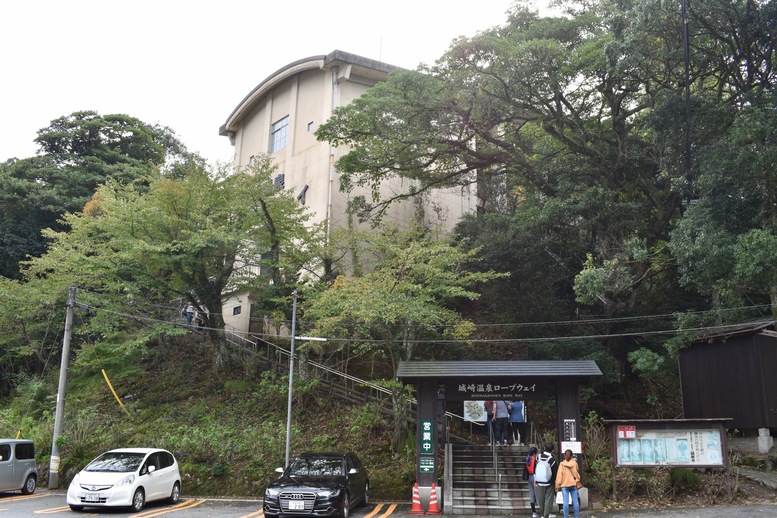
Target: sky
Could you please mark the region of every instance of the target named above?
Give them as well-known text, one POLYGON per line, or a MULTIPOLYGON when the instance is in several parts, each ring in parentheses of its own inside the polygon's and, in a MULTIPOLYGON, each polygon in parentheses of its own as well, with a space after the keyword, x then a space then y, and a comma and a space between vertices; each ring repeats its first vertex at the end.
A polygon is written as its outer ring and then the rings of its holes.
POLYGON ((474 36, 477 32, 505 23, 512 0, 341 0, 335 3, 316 0, 224 0, 219 2, 200 0, 27 0, 0 2, 0 71, 0 161, 34 156, 38 149, 34 141, 38 131, 55 119, 82 110, 93 110, 103 115, 124 113, 148 123, 171 127, 190 151, 196 151, 212 162, 231 162, 234 153, 227 137, 218 136, 218 130, 238 103, 261 81, 290 62, 337 49, 409 69, 421 63, 433 64, 458 36, 474 36))

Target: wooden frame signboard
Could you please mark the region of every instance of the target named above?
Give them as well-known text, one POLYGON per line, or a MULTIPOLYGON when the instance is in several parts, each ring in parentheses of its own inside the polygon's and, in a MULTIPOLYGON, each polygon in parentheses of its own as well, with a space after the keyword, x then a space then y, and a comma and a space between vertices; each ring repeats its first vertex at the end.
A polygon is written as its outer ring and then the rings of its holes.
POLYGON ((725 469, 728 485, 728 493, 731 498, 731 488, 726 430, 724 424, 728 419, 680 419, 678 420, 609 420, 604 422, 611 426, 612 473, 613 481, 613 496, 615 500, 615 473, 617 468, 648 468, 665 467, 710 468, 725 469))

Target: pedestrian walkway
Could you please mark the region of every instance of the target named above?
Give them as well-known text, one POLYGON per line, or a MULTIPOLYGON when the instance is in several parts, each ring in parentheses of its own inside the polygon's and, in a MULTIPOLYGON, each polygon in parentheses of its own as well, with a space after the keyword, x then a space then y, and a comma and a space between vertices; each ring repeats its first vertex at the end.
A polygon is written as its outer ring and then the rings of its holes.
POLYGON ((760 471, 748 468, 735 468, 731 471, 738 472, 740 476, 741 476, 760 483, 774 490, 777 490, 777 472, 773 471, 760 471))

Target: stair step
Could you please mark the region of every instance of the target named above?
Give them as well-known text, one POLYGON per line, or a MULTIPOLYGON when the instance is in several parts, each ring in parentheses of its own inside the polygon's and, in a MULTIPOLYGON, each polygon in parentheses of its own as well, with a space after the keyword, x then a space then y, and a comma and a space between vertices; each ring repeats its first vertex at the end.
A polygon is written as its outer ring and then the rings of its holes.
POLYGON ((491 447, 486 446, 454 444, 452 451, 450 481, 451 508, 445 513, 473 515, 508 515, 521 514, 531 509, 528 484, 521 478, 528 447, 498 447, 496 451, 498 468, 494 469, 494 456, 491 447), (500 481, 495 480, 496 474, 502 475, 500 481))

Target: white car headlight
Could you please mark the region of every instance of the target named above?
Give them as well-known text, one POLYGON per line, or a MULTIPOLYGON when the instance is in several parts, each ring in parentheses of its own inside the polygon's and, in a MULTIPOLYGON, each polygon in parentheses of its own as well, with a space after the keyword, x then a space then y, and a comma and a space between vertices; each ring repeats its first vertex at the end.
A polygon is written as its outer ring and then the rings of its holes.
POLYGON ((280 490, 271 488, 266 488, 265 495, 268 497, 272 497, 277 496, 280 494, 280 490))
POLYGON ((135 479, 135 475, 130 475, 120 480, 117 484, 116 482, 115 486, 126 486, 131 485, 134 483, 135 479))
POLYGON ((340 489, 329 489, 325 490, 321 490, 317 491, 317 496, 322 497, 337 497, 340 493, 340 489))

